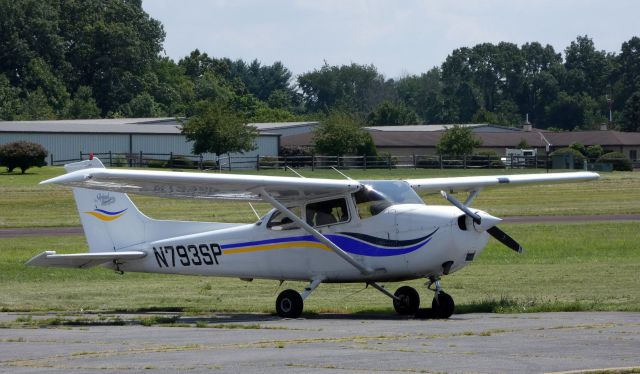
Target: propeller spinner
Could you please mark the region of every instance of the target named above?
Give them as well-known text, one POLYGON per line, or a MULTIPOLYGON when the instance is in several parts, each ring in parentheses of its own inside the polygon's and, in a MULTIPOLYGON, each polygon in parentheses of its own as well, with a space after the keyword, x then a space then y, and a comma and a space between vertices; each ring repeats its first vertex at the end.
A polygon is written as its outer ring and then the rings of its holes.
POLYGON ((444 191, 441 191, 442 196, 453 205, 455 206, 472 219, 475 228, 479 231, 485 231, 497 240, 509 248, 519 253, 524 251, 523 247, 507 234, 495 225, 501 221, 501 219, 483 212, 474 212, 454 197, 444 191))

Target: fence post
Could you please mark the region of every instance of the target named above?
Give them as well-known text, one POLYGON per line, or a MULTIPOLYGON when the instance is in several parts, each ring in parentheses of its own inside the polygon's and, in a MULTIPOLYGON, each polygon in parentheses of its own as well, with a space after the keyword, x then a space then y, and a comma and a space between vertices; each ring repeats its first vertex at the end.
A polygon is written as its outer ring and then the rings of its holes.
POLYGON ((465 155, 467 154, 463 155, 463 169, 466 169, 467 167, 467 155, 465 155))
POLYGON ((169 168, 173 168, 173 152, 170 152, 169 163, 169 168))
POLYGON ((143 165, 143 152, 144 151, 140 150, 139 155, 139 167, 142 167, 143 165))
POLYGON ((232 160, 230 155, 228 152, 228 170, 231 171, 232 169, 232 160))
POLYGON ((311 170, 314 171, 315 169, 315 154, 312 154, 311 170))
POLYGON ((413 165, 414 169, 417 169, 417 165, 415 152, 412 156, 413 160, 413 165))
POLYGON ((286 172, 287 166, 287 156, 284 156, 284 169, 286 172))
POLYGON ((256 157, 256 170, 259 171, 260 171, 260 157, 258 154, 256 157))
POLYGON ((114 166, 111 164, 113 164, 112 157, 112 152, 110 149, 109 154, 109 165, 110 167, 114 166))
POLYGON ((50 154, 50 162, 49 166, 53 166, 53 154, 50 154))
POLYGON ((443 155, 439 155, 439 159, 440 169, 443 169, 443 155))
POLYGON ((367 155, 363 155, 363 164, 364 170, 367 170, 367 155))
POLYGON ((80 152, 80 157, 79 158, 81 162, 83 158, 83 154, 81 150, 80 152))
POLYGON ((203 162, 203 158, 202 154, 199 154, 199 170, 203 170, 204 168, 203 162))

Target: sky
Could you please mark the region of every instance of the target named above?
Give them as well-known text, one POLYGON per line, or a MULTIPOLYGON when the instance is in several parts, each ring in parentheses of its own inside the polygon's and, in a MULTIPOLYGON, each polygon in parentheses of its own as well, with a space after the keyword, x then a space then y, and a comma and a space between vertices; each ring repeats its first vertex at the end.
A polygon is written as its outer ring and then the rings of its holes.
POLYGON ((213 57, 259 61, 268 65, 280 60, 295 76, 318 69, 326 62, 330 65, 357 64, 373 64, 386 78, 396 78, 408 75, 418 75, 440 65, 454 49, 484 43, 512 42, 519 45, 534 41, 552 45, 557 52, 562 52, 579 35, 589 35, 598 50, 619 52, 622 43, 640 34, 640 0, 451 0, 182 0, 143 0, 143 7, 150 16, 163 24, 166 34, 164 53, 176 62, 197 48, 213 57))

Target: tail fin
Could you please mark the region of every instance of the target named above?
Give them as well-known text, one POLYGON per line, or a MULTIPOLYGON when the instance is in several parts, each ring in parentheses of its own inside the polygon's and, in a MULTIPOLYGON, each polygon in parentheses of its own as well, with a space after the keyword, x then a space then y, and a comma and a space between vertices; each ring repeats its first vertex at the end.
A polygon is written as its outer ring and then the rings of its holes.
MULTIPOLYGON (((145 227, 151 219, 141 213, 127 195, 123 193, 77 188, 72 188, 81 221, 89 247, 89 252, 98 252, 115 251, 130 247, 145 242, 145 227)), ((96 158, 65 165, 67 173, 78 170, 89 168, 104 168, 102 162, 96 158)))

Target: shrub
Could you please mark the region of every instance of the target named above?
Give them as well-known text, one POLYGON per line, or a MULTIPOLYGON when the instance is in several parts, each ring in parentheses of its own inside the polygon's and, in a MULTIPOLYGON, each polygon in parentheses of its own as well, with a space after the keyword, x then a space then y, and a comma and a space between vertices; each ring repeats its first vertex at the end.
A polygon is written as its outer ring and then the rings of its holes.
POLYGON ((121 167, 125 166, 128 164, 127 159, 124 155, 118 154, 120 155, 115 155, 112 159, 112 165, 110 166, 121 167))
POLYGON ((585 156, 579 151, 575 149, 571 148, 561 148, 557 150, 548 155, 551 157, 558 155, 572 154, 573 155, 574 163, 574 167, 577 168, 581 168, 584 166, 585 156))
POLYGON ((176 168, 194 168, 194 162, 191 160, 183 156, 174 156, 173 158, 169 160, 168 165, 169 167, 176 168))
POLYGON ((42 145, 26 141, 17 141, 0 146, 0 165, 7 167, 7 171, 11 172, 16 168, 20 168, 23 175, 27 169, 35 166, 37 167, 41 167, 46 165, 45 159, 49 153, 47 151, 42 145))
POLYGON ((478 167, 488 166, 492 168, 504 168, 505 166, 501 159, 499 155, 494 151, 486 150, 488 151, 480 151, 473 155, 467 158, 467 166, 480 166, 478 167))
POLYGON ((163 160, 153 159, 148 161, 147 166, 150 168, 163 168, 167 166, 167 162, 163 160))
POLYGON ((611 152, 601 156, 597 161, 599 163, 608 163, 613 165, 613 170, 620 171, 633 171, 632 165, 630 159, 620 152, 611 152))
POLYGON ((202 162, 202 168, 205 169, 218 169, 218 165, 217 161, 213 160, 206 160, 202 162))

